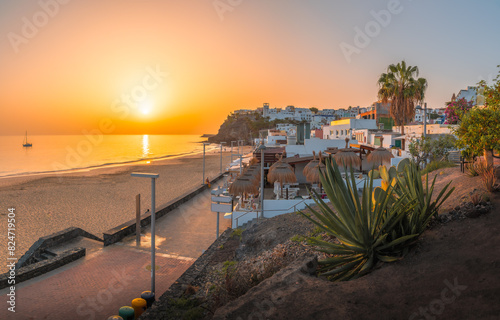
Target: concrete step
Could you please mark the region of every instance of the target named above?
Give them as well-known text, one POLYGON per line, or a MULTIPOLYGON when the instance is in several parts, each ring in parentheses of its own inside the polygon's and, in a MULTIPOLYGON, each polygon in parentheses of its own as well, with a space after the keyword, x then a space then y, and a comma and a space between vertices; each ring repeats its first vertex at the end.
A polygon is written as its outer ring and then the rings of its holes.
POLYGON ((84 237, 79 236, 75 238, 60 245, 57 245, 44 250, 44 252, 49 252, 56 255, 60 254, 68 250, 79 248, 86 248, 86 256, 93 252, 95 252, 103 248, 103 242, 98 241, 84 237))

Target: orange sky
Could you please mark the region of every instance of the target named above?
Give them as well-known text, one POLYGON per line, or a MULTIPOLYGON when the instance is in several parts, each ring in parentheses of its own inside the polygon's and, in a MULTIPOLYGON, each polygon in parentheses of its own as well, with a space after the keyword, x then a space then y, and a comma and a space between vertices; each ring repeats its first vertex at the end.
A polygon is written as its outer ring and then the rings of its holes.
MULTIPOLYGON (((365 17, 353 22, 361 25, 367 21, 366 13, 378 6, 365 2, 366 8, 335 8, 327 1, 328 9, 296 2, 272 1, 243 1, 220 19, 212 1, 190 1, 74 0, 59 6, 58 12, 39 28, 36 35, 14 48, 8 35, 12 33, 22 36, 23 16, 32 19, 41 9, 39 2, 30 1, 0 5, 0 33, 6 35, 0 42, 0 134, 22 134, 26 128, 33 134, 76 134, 96 128, 102 119, 110 119, 115 126, 113 134, 191 134, 214 133, 230 111, 241 108, 256 108, 269 101, 272 107, 284 107, 289 104, 302 107, 336 108, 360 105, 365 106, 376 100, 376 78, 390 64, 405 58, 409 64, 417 64, 430 84, 428 94, 432 107, 440 107, 452 93, 478 81, 478 76, 493 68, 476 68, 474 72, 449 85, 449 81, 456 78, 448 65, 436 54, 423 57, 423 52, 401 48, 387 51, 383 43, 392 43, 400 38, 400 24, 420 18, 409 10, 394 18, 394 25, 389 27, 353 63, 347 63, 338 45, 352 38, 354 25, 350 21, 361 11, 365 17), (148 67, 169 75, 159 82, 149 76, 148 67), (125 106, 123 96, 134 93, 138 99, 131 98, 132 105, 125 106), (146 91, 147 97, 139 96, 146 91)), ((57 0, 43 0, 48 4, 57 0)))

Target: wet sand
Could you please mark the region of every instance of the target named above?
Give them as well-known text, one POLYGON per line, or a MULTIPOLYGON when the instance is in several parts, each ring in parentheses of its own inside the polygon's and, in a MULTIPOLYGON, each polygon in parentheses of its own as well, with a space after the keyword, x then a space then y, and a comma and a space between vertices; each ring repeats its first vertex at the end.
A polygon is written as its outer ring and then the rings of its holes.
MULTIPOLYGON (((135 217, 135 196, 141 193, 141 211, 143 212, 150 207, 151 185, 150 179, 130 177, 130 172, 145 172, 158 173, 160 176, 156 183, 156 208, 160 207, 173 199, 202 184, 202 154, 155 161, 136 163, 124 166, 102 168, 85 171, 55 175, 42 175, 0 179, 0 222, 0 257, 1 261, 7 261, 7 220, 8 208, 14 207, 16 214, 16 257, 20 258, 29 248, 39 238, 70 227, 78 227, 101 238, 104 231, 119 225, 135 217)), ((205 177, 212 178, 219 174, 220 166, 220 154, 212 152, 206 155, 205 177)), ((230 160, 230 153, 226 151, 223 155, 223 170, 230 160)), ((0 272, 6 272, 6 262, 0 264, 0 272)))

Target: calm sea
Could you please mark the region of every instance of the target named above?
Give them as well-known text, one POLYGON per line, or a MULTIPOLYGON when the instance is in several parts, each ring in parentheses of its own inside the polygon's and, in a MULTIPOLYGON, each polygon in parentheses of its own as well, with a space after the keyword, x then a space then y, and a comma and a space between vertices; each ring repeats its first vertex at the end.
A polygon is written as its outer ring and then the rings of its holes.
MULTIPOLYGON (((199 153, 203 150, 203 145, 199 143, 207 139, 196 135, 109 135, 98 137, 87 137, 83 135, 40 135, 38 136, 28 136, 28 141, 34 146, 26 148, 22 146, 25 136, 0 136, 0 177, 13 176, 98 167, 125 163, 148 159, 156 159, 170 156, 199 153)), ((216 146, 208 146, 208 151, 216 146)))

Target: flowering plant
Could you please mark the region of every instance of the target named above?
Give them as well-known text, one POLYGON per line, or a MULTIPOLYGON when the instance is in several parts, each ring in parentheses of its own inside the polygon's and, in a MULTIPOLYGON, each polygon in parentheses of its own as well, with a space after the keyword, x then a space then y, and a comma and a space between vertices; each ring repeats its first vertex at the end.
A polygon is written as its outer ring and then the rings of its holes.
POLYGON ((468 101, 464 98, 461 98, 461 99, 457 101, 453 101, 449 102, 445 111, 446 119, 445 124, 457 124, 463 116, 466 113, 473 107, 473 103, 472 101, 468 101))

